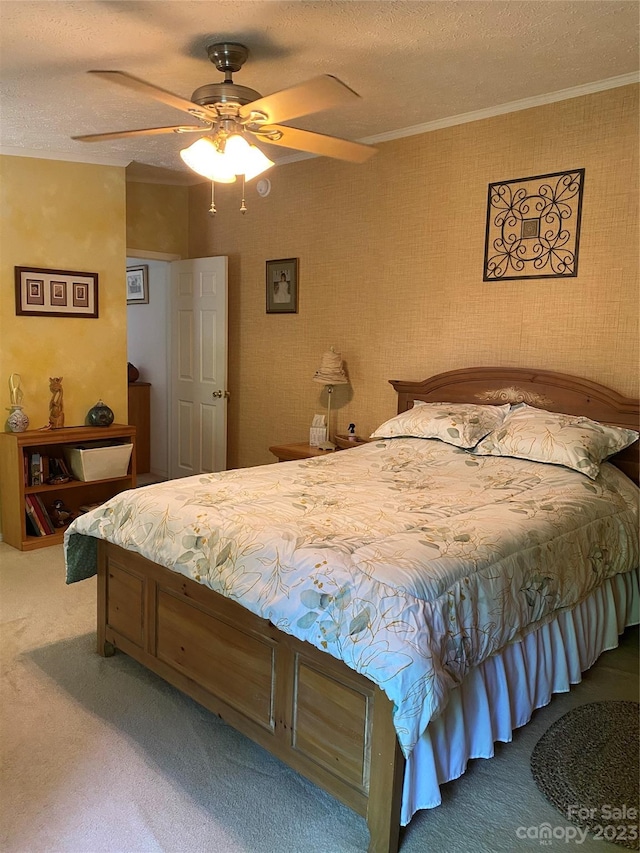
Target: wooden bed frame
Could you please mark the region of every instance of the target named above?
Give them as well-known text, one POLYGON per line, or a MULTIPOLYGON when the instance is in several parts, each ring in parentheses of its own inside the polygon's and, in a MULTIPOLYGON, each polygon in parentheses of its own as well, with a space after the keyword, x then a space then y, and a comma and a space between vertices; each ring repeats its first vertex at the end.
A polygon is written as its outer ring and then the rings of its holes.
MULTIPOLYGON (((392 722, 390 700, 371 681, 307 643, 301 642, 208 588, 115 545, 100 540, 98 578, 98 652, 107 657, 118 648, 164 678, 366 818, 370 834, 369 853, 397 853, 404 764, 392 722)), ((398 394, 398 413, 411 407, 414 401, 501 403, 523 401, 545 409, 585 415, 597 421, 638 429, 639 403, 593 382, 557 373, 500 367, 457 370, 440 374, 421 382, 390 381, 398 394)), ((638 443, 612 460, 637 482, 639 472, 638 443)))

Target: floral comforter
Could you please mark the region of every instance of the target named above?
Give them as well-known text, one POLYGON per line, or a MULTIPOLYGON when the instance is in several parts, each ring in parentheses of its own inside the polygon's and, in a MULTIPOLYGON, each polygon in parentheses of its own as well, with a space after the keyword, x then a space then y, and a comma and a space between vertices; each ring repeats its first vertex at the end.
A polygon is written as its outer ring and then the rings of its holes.
POLYGON ((588 596, 606 578, 638 567, 638 488, 615 468, 605 463, 596 481, 561 467, 503 457, 477 457, 438 441, 396 437, 325 457, 192 477, 125 492, 74 521, 65 537, 68 583, 95 574, 95 537, 106 539, 187 576, 236 601, 283 630, 337 657, 381 687, 394 703, 394 724, 406 756, 431 720, 442 711, 450 692, 470 669, 507 644, 588 596))

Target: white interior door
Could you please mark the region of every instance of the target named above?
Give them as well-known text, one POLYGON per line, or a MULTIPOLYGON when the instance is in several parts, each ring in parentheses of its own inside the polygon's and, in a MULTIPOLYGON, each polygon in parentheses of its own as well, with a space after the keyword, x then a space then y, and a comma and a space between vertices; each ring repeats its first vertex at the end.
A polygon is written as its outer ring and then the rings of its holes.
POLYGON ((171 342, 170 445, 169 458, 170 478, 176 478, 223 470, 226 466, 227 387, 227 257, 211 257, 171 262, 171 342))

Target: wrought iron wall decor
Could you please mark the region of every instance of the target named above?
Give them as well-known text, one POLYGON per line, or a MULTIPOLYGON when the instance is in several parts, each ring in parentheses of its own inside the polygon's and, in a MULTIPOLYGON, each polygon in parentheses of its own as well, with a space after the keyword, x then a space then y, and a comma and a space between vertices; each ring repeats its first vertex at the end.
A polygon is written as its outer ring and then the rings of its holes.
POLYGON ((575 277, 577 273, 583 187, 585 169, 568 171, 493 183, 488 186, 488 198, 483 281, 561 277, 575 277))

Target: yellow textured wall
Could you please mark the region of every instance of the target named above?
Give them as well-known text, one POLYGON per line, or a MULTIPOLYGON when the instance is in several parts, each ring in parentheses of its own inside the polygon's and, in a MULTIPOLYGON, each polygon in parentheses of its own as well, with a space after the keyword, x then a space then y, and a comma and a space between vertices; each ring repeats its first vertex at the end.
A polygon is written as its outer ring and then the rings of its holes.
POLYGON ((187 257, 188 247, 188 187, 145 183, 128 181, 126 188, 126 220, 127 248, 171 254, 187 257))
POLYGON ((236 466, 272 461, 268 444, 306 440, 311 417, 327 400, 311 379, 324 349, 333 344, 343 352, 352 388, 335 388, 336 428, 343 433, 351 420, 363 436, 396 411, 395 395, 387 379, 421 379, 437 372, 466 366, 505 365, 551 369, 593 379, 634 397, 638 395, 638 86, 633 85, 387 143, 362 167, 319 158, 277 167, 269 173, 273 190, 264 200, 252 189, 247 194, 248 214, 239 214, 239 187, 221 187, 217 192, 218 213, 213 222, 207 214, 209 187, 206 183, 190 189, 190 255, 229 254, 230 354, 229 465, 236 466), (488 183, 577 168, 586 168, 578 277, 485 283, 482 279, 488 183), (300 258, 300 306, 298 315, 265 314, 265 260, 291 257, 300 258))
POLYGON ((125 176, 123 168, 34 159, 0 155, 0 408, 3 412, 10 404, 8 378, 13 371, 21 374, 25 409, 33 429, 48 423, 50 376, 63 376, 65 426, 83 424, 88 410, 101 398, 113 409, 116 422, 127 423, 125 247, 125 176), (28 266, 99 273, 99 318, 80 318, 15 316, 14 266, 28 266))

